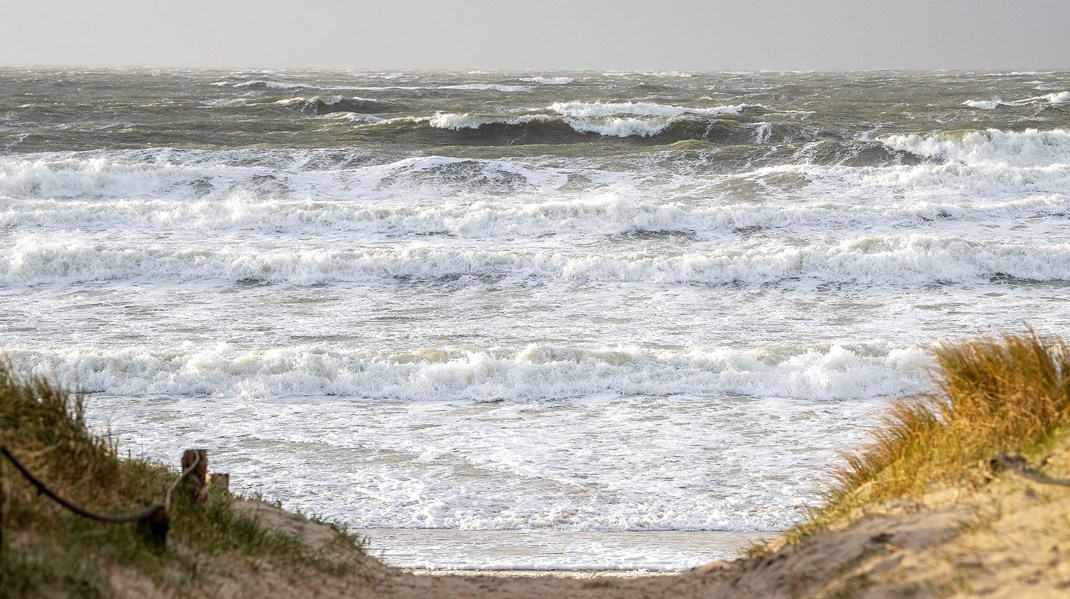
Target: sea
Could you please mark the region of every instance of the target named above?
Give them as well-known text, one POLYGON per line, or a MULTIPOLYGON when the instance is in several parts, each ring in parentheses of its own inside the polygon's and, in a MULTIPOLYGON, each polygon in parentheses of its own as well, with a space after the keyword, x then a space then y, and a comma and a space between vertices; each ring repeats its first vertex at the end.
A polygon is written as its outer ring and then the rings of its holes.
POLYGON ((233 490, 337 523, 366 538, 371 552, 406 568, 680 570, 733 555, 746 540, 775 537, 818 505, 844 452, 864 443, 888 403, 931 390, 934 346, 1031 327, 1040 335, 1066 334, 1070 304, 1070 72, 483 72, 102 70, 0 67, 0 350, 20 373, 44 376, 86 393, 90 426, 119 440, 119 451, 176 465, 183 448, 207 448, 212 471, 230 472, 233 490))

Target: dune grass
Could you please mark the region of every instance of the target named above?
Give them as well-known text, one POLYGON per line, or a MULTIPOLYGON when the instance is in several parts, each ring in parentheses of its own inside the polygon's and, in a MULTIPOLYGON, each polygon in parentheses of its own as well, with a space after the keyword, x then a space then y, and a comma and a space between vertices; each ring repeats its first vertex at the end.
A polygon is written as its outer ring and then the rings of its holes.
POLYGON ((893 403, 877 426, 868 445, 845 455, 846 463, 834 472, 835 482, 823 507, 809 519, 788 533, 785 540, 792 542, 846 520, 860 506, 923 493, 939 485, 976 486, 990 480, 990 459, 999 452, 1018 453, 1029 456, 1040 454, 1057 440, 1070 434, 1070 347, 1061 340, 1044 340, 1031 331, 1025 334, 1006 334, 996 337, 942 345, 936 349, 935 392, 922 397, 893 403))
MULTIPOLYGON (((260 562, 276 562, 297 575, 308 568, 333 575, 360 568, 360 541, 340 536, 352 545, 356 559, 339 559, 337 555, 325 556, 295 536, 261 526, 256 520, 237 514, 231 507, 234 496, 214 488, 203 505, 195 506, 183 492, 173 495, 169 513, 170 531, 166 548, 156 548, 135 524, 109 524, 88 520, 63 509, 27 483, 6 458, 0 457, 0 481, 3 491, 0 519, 0 596, 21 597, 53 596, 108 597, 116 595, 111 583, 116 572, 143 581, 166 594, 183 595, 202 582, 214 563, 246 563, 255 569, 260 562)), ((91 434, 84 419, 84 399, 41 378, 25 379, 14 374, 9 364, 0 359, 0 439, 19 460, 60 495, 98 514, 127 514, 162 501, 167 487, 177 478, 177 470, 143 459, 119 459, 119 448, 112 436, 91 434)))

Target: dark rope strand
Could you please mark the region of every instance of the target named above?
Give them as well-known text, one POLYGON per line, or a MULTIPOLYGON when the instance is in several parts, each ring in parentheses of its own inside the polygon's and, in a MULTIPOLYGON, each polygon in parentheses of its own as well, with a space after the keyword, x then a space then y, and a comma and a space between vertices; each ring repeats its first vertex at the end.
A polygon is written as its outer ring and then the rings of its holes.
POLYGON ((40 491, 65 508, 81 516, 98 521, 108 523, 123 523, 144 521, 165 508, 162 504, 155 504, 135 513, 115 516, 98 514, 85 509, 61 497, 33 475, 29 470, 18 461, 5 445, 0 444, 0 453, 7 457, 29 482, 40 491))
POLYGON ((1052 478, 1030 467, 1025 459, 1020 456, 1009 456, 1000 452, 992 459, 1008 469, 1030 480, 1043 484, 1070 487, 1070 480, 1052 478))

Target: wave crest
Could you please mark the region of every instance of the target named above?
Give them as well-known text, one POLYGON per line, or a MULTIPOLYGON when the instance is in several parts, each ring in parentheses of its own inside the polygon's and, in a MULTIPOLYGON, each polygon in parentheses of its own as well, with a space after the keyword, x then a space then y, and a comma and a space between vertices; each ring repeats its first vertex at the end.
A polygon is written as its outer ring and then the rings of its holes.
POLYGON ((319 115, 335 113, 352 113, 363 114, 384 112, 395 109, 386 103, 371 99, 355 97, 351 98, 346 98, 340 95, 326 97, 314 96, 307 98, 302 97, 279 100, 276 104, 295 109, 299 111, 319 115))
POLYGON ((569 399, 607 393, 656 396, 737 394, 830 400, 881 397, 915 391, 923 384, 928 355, 923 349, 830 346, 810 348, 771 347, 752 350, 728 349, 656 351, 627 347, 597 349, 533 344, 519 351, 427 348, 396 354, 380 354, 367 351, 341 351, 320 347, 292 347, 249 352, 221 343, 211 347, 186 345, 168 349, 137 347, 118 350, 84 347, 65 353, 11 352, 14 362, 28 364, 27 371, 75 382, 87 391, 137 396, 164 394, 242 396, 247 388, 276 396, 331 396, 420 401, 448 399, 489 400, 569 399))
POLYGON ((10 247, 0 251, 0 281, 9 286, 124 280, 142 277, 183 281, 258 281, 304 285, 339 283, 392 283, 400 280, 443 281, 472 278, 512 282, 516 281, 724 285, 781 283, 802 280, 818 283, 890 286, 967 283, 999 278, 1037 282, 1070 281, 1070 244, 985 243, 921 236, 880 236, 852 239, 829 245, 797 248, 774 243, 739 249, 657 255, 641 252, 598 255, 522 250, 471 249, 414 244, 399 248, 313 249, 299 251, 242 251, 226 249, 170 249, 164 246, 115 246, 75 240, 60 241, 35 235, 23 235, 10 247))
POLYGON ((993 129, 979 131, 975 130, 943 133, 932 135, 895 135, 880 140, 894 151, 904 151, 932 159, 981 166, 997 166, 1001 165, 1026 168, 1070 168, 1070 132, 1060 129, 1045 131, 1030 129, 1020 132, 1009 132, 993 129))

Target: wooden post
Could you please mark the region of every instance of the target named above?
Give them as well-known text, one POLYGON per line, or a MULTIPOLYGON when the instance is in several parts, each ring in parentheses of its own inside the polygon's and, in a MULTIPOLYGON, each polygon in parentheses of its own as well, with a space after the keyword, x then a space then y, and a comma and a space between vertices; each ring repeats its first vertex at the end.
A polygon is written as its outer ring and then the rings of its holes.
POLYGON ((208 462, 207 449, 188 449, 183 452, 181 463, 183 472, 190 468, 196 460, 196 466, 187 474, 183 483, 187 490, 192 501, 196 504, 203 503, 207 497, 206 481, 208 462))
POLYGON ((163 505, 158 505, 155 510, 144 519, 138 522, 137 527, 146 540, 158 549, 162 549, 166 547, 166 541, 169 528, 169 517, 166 510, 163 505))
POLYGON ((211 486, 219 489, 225 492, 229 492, 229 484, 230 480, 229 473, 211 473, 209 476, 209 481, 211 486))

